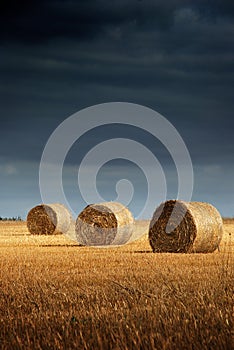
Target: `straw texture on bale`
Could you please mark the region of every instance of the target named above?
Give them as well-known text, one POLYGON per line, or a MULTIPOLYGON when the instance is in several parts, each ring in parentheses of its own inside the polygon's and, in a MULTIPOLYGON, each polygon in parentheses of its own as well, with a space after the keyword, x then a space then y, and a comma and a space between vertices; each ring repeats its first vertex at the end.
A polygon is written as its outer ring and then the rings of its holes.
POLYGON ((36 235, 44 234, 47 235, 66 233, 69 229, 72 221, 72 217, 70 213, 67 208, 63 205, 58 203, 51 204, 43 204, 36 206, 30 210, 27 216, 27 226, 30 233, 36 235))
POLYGON ((130 243, 138 241, 148 241, 149 223, 151 222, 148 220, 136 220, 134 224, 133 233, 130 238, 128 242, 129 243, 130 243))
POLYGON ((120 203, 116 202, 104 202, 106 203, 93 204, 89 205, 78 215, 76 223, 76 233, 77 241, 83 245, 94 246, 121 245, 126 243, 130 238, 132 234, 133 227, 134 221, 133 217, 130 211, 124 206, 120 203))
POLYGON ((149 242, 154 252, 177 252, 188 253, 192 252, 203 253, 207 253, 215 251, 219 246, 223 233, 223 224, 222 219, 218 211, 211 204, 200 202, 186 202, 174 200, 169 200, 159 206, 156 210, 150 223, 149 234, 149 242))

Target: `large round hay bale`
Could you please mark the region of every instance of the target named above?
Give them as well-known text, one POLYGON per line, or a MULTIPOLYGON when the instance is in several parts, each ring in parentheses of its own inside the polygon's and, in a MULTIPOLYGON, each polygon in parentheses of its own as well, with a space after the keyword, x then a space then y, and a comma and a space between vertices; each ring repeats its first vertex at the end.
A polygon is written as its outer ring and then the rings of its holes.
POLYGON ((127 243, 130 238, 132 234, 133 227, 134 221, 133 217, 130 211, 124 206, 120 203, 116 202, 104 202, 106 203, 92 204, 87 206, 78 216, 76 222, 76 227, 75 229, 76 233, 77 241, 81 244, 89 246, 97 246, 120 245, 127 243))
POLYGON ((44 204, 38 205, 31 209, 27 216, 27 226, 30 233, 36 235, 44 234, 48 235, 66 233, 69 229, 72 222, 72 218, 71 214, 65 206, 61 204, 57 203, 51 204, 44 204))
POLYGON ((150 223, 149 234, 149 242, 154 252, 177 252, 188 253, 192 252, 203 253, 213 252, 218 248, 223 234, 223 226, 222 219, 218 211, 211 204, 200 202, 186 202, 173 200, 169 200, 159 206, 154 213, 150 223))

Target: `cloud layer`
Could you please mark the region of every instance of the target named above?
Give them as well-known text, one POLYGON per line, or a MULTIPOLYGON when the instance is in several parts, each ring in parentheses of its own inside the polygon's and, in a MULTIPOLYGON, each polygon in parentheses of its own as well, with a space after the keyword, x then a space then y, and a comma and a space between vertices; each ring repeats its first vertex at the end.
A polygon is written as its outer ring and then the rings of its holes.
MULTIPOLYGON (((187 145, 196 168, 221 169, 225 175, 230 194, 234 196, 233 173, 234 151, 233 132, 234 128, 233 107, 234 71, 234 3, 227 0, 196 0, 148 1, 144 0, 116 1, 92 0, 80 1, 45 0, 38 2, 24 1, 18 2, 14 1, 2 2, 0 6, 0 46, 1 50, 0 65, 0 90, 1 96, 0 115, 1 127, 0 150, 0 171, 4 187, 6 183, 6 174, 14 176, 18 186, 24 180, 22 175, 13 173, 17 162, 39 164, 41 154, 47 140, 53 131, 64 119, 82 108, 95 104, 112 101, 125 101, 146 105, 160 112, 177 128, 187 145)), ((159 158, 166 170, 170 167, 170 158, 164 148, 145 133, 120 127, 118 131, 107 128, 86 135, 71 151, 67 159, 67 166, 78 164, 86 151, 96 143, 111 137, 131 137, 149 147, 159 158)), ((199 198, 203 192, 204 184, 209 184, 209 193, 216 193, 218 198, 222 196, 216 181, 210 181, 211 173, 196 171, 195 197, 199 198)), ((214 170, 215 180, 219 176, 214 170)))

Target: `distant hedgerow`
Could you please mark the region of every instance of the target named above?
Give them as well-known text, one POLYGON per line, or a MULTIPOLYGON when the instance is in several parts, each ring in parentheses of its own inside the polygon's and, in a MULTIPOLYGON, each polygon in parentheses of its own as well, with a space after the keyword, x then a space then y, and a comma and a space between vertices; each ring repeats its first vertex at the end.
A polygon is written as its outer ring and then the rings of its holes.
POLYGON ((0 215, 0 221, 22 221, 22 218, 20 216, 14 217, 8 217, 10 218, 6 217, 1 217, 0 215))

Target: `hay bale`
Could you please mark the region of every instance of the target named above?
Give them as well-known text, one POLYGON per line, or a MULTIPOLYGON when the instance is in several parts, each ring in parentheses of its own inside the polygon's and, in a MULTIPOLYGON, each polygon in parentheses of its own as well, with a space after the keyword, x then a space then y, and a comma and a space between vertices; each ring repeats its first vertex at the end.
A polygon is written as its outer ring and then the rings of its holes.
POLYGON ((69 229, 72 222, 72 217, 70 213, 67 208, 63 205, 58 203, 51 204, 43 204, 36 206, 30 210, 27 216, 27 226, 30 233, 36 235, 44 234, 48 235, 66 233, 69 229))
POLYGON ((76 221, 73 219, 71 219, 70 227, 69 227, 68 231, 65 232, 65 236, 71 240, 76 242, 77 244, 77 241, 75 231, 75 225, 76 221))
POLYGON ((120 203, 116 202, 107 202, 103 203, 89 205, 78 215, 75 229, 76 233, 77 241, 81 244, 89 246, 97 246, 120 245, 127 243, 130 238, 132 234, 133 227, 134 221, 133 217, 130 211, 124 206, 120 203))
POLYGON ((219 246, 223 233, 223 226, 222 219, 218 211, 211 204, 199 202, 186 202, 173 200, 169 200, 159 206, 154 213, 150 223, 149 234, 149 242, 154 252, 176 252, 189 253, 191 252, 206 253, 215 251, 219 246), (171 216, 173 210, 173 218, 171 216))
POLYGON ((148 241, 148 234, 150 221, 148 220, 135 220, 134 226, 133 228, 133 232, 128 242, 129 243, 131 243, 137 241, 148 241))

